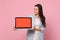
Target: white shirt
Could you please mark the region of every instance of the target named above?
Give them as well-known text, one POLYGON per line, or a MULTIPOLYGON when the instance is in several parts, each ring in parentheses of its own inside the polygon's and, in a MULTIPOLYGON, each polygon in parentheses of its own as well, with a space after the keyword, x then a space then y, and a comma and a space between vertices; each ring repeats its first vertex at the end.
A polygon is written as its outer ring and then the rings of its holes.
MULTIPOLYGON (((35 26, 38 26, 39 28, 40 20, 39 18, 35 18, 35 26)), ((35 33, 33 39, 34 40, 38 40, 38 32, 40 31, 35 31, 35 33)))
POLYGON ((39 18, 35 18, 35 25, 38 26, 39 26, 40 22, 40 19, 39 18))

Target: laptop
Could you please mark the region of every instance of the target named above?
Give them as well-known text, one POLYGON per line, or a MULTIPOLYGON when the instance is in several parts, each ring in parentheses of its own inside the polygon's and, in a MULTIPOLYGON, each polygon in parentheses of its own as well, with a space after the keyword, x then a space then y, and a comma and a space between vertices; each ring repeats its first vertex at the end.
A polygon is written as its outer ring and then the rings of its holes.
POLYGON ((32 18, 30 17, 16 17, 15 20, 15 28, 18 29, 31 29, 32 27, 32 18))

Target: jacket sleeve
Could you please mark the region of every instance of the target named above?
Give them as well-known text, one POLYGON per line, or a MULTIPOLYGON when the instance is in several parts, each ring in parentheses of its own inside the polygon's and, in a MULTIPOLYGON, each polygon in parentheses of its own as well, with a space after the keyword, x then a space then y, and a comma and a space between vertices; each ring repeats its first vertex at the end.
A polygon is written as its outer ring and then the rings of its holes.
POLYGON ((40 28, 42 33, 43 31, 44 33, 45 28, 43 24, 40 28))

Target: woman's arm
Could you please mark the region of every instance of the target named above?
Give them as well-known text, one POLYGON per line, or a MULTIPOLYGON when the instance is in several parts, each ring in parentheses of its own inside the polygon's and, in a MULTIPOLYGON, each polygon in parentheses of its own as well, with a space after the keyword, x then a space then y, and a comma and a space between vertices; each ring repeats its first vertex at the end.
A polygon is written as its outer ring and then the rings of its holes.
POLYGON ((36 26, 32 29, 36 31, 41 31, 41 29, 37 26, 36 26))
POLYGON ((34 28, 35 31, 41 31, 41 29, 39 28, 34 28))
POLYGON ((42 24, 42 26, 40 28, 43 33, 45 29, 45 28, 42 24))
MULTIPOLYGON (((46 27, 45 28, 43 24, 40 28, 43 33, 44 31, 46 27)), ((45 25, 46 26, 47 26, 46 22, 45 25)))
POLYGON ((37 31, 44 31, 45 29, 45 28, 42 24, 42 26, 38 28, 36 27, 34 27, 34 30, 37 31))

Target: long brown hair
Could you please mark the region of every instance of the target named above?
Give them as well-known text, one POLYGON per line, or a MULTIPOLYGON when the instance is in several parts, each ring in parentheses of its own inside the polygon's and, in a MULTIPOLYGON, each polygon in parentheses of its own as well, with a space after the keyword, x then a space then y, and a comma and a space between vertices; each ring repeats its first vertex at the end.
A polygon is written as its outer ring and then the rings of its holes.
POLYGON ((39 10, 39 15, 41 19, 42 23, 44 26, 45 27, 46 27, 45 16, 43 14, 42 6, 43 5, 39 4, 34 5, 37 6, 39 10))

